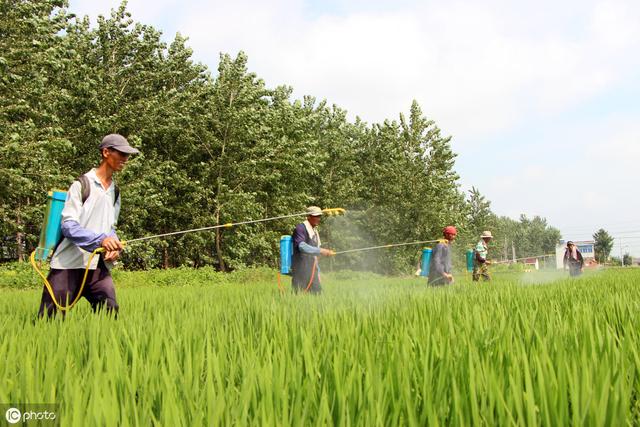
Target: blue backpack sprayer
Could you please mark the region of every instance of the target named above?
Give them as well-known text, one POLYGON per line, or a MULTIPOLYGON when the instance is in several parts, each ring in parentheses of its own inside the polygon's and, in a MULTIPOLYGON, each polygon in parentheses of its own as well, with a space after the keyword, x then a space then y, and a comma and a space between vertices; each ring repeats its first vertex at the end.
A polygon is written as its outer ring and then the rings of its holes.
POLYGON ((66 191, 58 190, 51 190, 48 194, 43 225, 42 226, 39 243, 33 255, 37 261, 45 261, 52 253, 62 238, 61 226, 61 214, 67 195, 66 191))
MULTIPOLYGON (((48 292, 57 308, 63 311, 70 310, 77 302, 82 294, 85 284, 91 262, 96 254, 104 251, 103 247, 93 251, 89 259, 78 294, 72 302, 66 306, 62 306, 56 299, 52 288, 46 277, 38 266, 38 262, 42 263, 52 256, 59 244, 63 239, 61 227, 62 213, 67 196, 67 192, 62 190, 51 190, 48 194, 43 223, 38 246, 32 253, 30 257, 30 261, 34 269, 41 277, 48 292)), ((90 185, 87 177, 83 175, 77 179, 81 184, 81 195, 83 205, 89 196, 90 190, 90 185)), ((119 189, 116 184, 115 189, 114 205, 119 197, 119 189)))
MULTIPOLYGON (((58 309, 65 311, 70 310, 77 302, 81 296, 85 285, 91 263, 96 254, 104 252, 103 248, 94 249, 89 258, 78 294, 70 304, 63 306, 56 300, 52 287, 38 265, 52 256, 56 248, 63 238, 61 228, 62 213, 67 195, 67 191, 57 190, 49 191, 45 210, 45 214, 38 247, 32 252, 30 259, 32 266, 42 279, 47 290, 50 294, 54 303, 58 309)), ((160 234, 122 241, 122 246, 127 246, 133 243, 153 239, 221 228, 230 228, 238 225, 258 223, 306 215, 306 211, 298 213, 267 218, 230 223, 160 234)), ((343 208, 329 208, 322 211, 330 215, 339 215, 345 212, 343 208)), ((88 196, 83 179, 79 178, 83 186, 82 192, 83 204, 88 196)), ((119 191, 116 187, 116 201, 118 197, 119 191)), ((292 255, 292 242, 289 249, 292 255)))
MULTIPOLYGON (((280 241, 280 267, 278 273, 278 287, 282 293, 284 290, 281 284, 281 275, 292 275, 293 242, 292 235, 282 235, 280 241)), ((328 208, 321 211, 329 216, 336 216, 345 214, 345 209, 341 208, 328 208)), ((306 289, 309 289, 313 280, 313 275, 312 275, 306 289)), ((317 264, 317 258, 313 268, 314 272, 317 264)))
POLYGON ((40 240, 38 246, 32 253, 30 257, 30 261, 34 269, 41 277, 48 292, 57 308, 64 311, 70 310, 77 302, 82 294, 92 259, 102 248, 95 250, 90 257, 84 274, 82 283, 78 294, 72 302, 65 306, 61 305, 56 299, 51 285, 37 264, 37 260, 41 263, 46 260, 51 256, 62 239, 61 222, 62 215, 61 214, 66 200, 67 192, 59 190, 53 190, 48 193, 47 203, 45 210, 44 221, 40 236, 40 240))
MULTIPOLYGON (((292 275, 292 270, 293 244, 292 236, 288 235, 282 235, 280 241, 280 266, 278 278, 278 285, 282 293, 283 291, 280 280, 280 275, 292 275)), ((400 243, 391 244, 360 248, 334 252, 335 255, 386 248, 433 243, 439 242, 441 240, 429 240, 427 241, 420 241, 400 243)), ((432 252, 432 248, 426 248, 422 249, 420 276, 425 277, 429 275, 429 269, 432 252)), ((342 209, 338 214, 345 213, 342 209)))
POLYGON ((469 248, 466 252, 466 262, 467 272, 471 272, 473 271, 474 257, 474 250, 469 248))

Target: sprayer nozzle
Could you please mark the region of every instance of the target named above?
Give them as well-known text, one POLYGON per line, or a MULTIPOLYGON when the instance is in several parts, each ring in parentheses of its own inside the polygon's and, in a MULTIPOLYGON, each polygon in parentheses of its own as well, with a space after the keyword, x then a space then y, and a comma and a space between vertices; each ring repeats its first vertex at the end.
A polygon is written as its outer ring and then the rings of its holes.
POLYGON ((328 209, 323 209, 322 212, 329 216, 335 216, 344 215, 345 211, 345 209, 341 208, 326 208, 328 209))

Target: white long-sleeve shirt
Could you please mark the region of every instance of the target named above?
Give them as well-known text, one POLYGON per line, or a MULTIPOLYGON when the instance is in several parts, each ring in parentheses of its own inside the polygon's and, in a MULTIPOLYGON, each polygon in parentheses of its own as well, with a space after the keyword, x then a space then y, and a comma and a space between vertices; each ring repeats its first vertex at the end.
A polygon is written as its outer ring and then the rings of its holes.
MULTIPOLYGON (((96 174, 97 170, 93 169, 84 175, 88 176, 91 187, 88 198, 83 205, 81 185, 80 181, 74 181, 67 192, 67 198, 62 213, 62 223, 69 221, 75 221, 83 230, 97 234, 114 235, 120 208, 120 200, 114 201, 115 195, 115 182, 112 182, 108 189, 104 189, 100 180, 96 174)), ((51 268, 60 269, 66 269, 85 268, 91 253, 80 248, 69 238, 65 237, 56 250, 51 260, 51 268)), ((96 255, 92 261, 90 269, 96 269, 99 259, 96 255)), ((111 263, 106 263, 107 267, 111 268, 111 263)))

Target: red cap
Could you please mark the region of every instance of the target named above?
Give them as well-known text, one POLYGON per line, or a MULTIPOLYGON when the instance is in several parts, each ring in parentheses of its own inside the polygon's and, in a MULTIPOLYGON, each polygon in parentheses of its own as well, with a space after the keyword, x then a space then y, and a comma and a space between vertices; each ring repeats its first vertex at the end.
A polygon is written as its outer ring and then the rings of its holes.
POLYGON ((453 226, 448 226, 443 229, 443 234, 446 235, 457 235, 457 231, 455 227, 453 226))

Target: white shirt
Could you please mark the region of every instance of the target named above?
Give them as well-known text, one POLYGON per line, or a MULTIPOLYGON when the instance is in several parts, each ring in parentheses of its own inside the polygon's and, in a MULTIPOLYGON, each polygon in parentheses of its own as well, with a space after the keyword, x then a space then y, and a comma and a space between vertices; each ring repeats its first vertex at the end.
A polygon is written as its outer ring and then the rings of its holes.
MULTIPOLYGON (((69 220, 75 221, 82 227, 98 234, 103 233, 107 234, 115 230, 120 209, 120 197, 114 205, 115 189, 115 184, 113 180, 109 188, 104 189, 100 180, 96 174, 97 170, 93 169, 85 174, 89 179, 90 187, 89 196, 83 205, 82 200, 82 193, 80 181, 74 181, 67 192, 67 196, 62 213, 62 222, 69 220)), ((51 260, 51 268, 60 269, 69 269, 86 268, 91 253, 76 246, 65 237, 56 250, 51 260)), ((96 254, 91 263, 90 269, 96 269, 99 259, 96 254)), ((112 267, 112 263, 105 263, 108 269, 112 267)))

